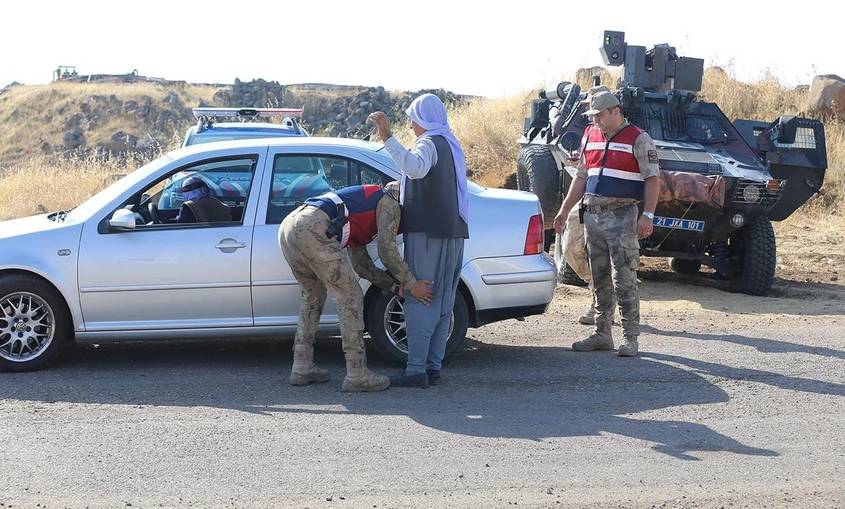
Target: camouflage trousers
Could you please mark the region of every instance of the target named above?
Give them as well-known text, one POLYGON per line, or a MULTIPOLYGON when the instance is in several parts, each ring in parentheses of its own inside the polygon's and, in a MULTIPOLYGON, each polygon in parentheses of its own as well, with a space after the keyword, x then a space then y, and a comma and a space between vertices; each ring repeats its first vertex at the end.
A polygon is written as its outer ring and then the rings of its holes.
POLYGON ((335 238, 328 238, 325 233, 330 221, 328 216, 317 207, 303 205, 292 212, 283 221, 279 230, 279 244, 295 278, 301 286, 302 300, 294 343, 313 345, 328 290, 331 292, 339 313, 343 349, 348 358, 349 353, 363 355, 364 349, 363 293, 351 263, 335 238))
POLYGON ((627 205, 618 208, 596 212, 585 212, 584 222, 596 309, 595 321, 597 334, 610 338, 614 302, 614 289, 620 310, 623 334, 626 339, 636 339, 639 334, 639 297, 636 271, 639 264, 639 246, 636 229, 639 212, 636 205, 627 205))

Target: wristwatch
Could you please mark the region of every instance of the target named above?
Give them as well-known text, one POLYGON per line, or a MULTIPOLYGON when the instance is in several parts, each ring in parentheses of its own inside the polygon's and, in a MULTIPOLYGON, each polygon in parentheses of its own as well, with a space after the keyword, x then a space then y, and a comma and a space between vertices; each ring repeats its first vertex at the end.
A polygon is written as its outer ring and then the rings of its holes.
POLYGON ((644 211, 642 214, 642 216, 649 218, 651 220, 655 219, 654 218, 654 213, 652 212, 648 212, 644 211))

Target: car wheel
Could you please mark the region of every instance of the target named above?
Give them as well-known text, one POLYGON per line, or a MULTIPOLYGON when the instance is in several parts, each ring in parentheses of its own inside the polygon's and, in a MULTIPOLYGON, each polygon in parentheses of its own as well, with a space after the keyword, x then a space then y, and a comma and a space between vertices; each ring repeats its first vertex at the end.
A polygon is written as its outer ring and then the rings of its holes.
MULTIPOLYGON (((376 350, 383 358, 395 364, 404 366, 407 361, 408 349, 407 331, 404 313, 404 300, 394 295, 387 296, 378 291, 375 297, 371 299, 367 311, 367 322, 369 332, 376 350)), ((457 291, 450 324, 450 333, 446 348, 444 360, 459 350, 465 339, 469 321, 468 309, 462 293, 457 291)))
POLYGON ((675 272, 681 274, 695 274, 699 272, 702 264, 700 260, 692 260, 673 257, 669 259, 669 267, 675 272))
POLYGON ((45 368, 56 359, 65 345, 72 336, 72 323, 64 301, 60 294, 46 282, 30 276, 20 275, 0 277, 0 370, 19 372, 36 370, 45 368))

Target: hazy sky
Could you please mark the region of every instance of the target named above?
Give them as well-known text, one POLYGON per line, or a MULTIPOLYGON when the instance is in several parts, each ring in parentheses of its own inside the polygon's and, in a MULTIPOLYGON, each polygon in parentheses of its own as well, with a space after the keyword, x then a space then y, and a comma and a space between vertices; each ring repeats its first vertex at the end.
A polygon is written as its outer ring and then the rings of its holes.
POLYGON ((200 82, 231 83, 236 77, 247 80, 259 77, 284 83, 319 82, 384 86, 389 89, 445 88, 460 93, 494 96, 508 95, 558 81, 580 67, 602 64, 598 50, 603 29, 625 30, 627 43, 647 46, 668 41, 683 55, 705 58, 705 65, 729 66, 741 80, 756 80, 769 69, 786 84, 809 83, 814 74, 845 74, 845 47, 842 43, 842 17, 831 13, 834 3, 805 0, 797 4, 711 0, 706 2, 610 1, 578 4, 565 0, 541 2, 515 1, 492 3, 448 1, 302 1, 296 2, 149 0, 143 2, 26 0, 4 3, 0 42, 0 87, 15 80, 27 84, 48 83, 57 65, 75 65, 80 73, 125 73, 137 68, 142 75, 200 82))

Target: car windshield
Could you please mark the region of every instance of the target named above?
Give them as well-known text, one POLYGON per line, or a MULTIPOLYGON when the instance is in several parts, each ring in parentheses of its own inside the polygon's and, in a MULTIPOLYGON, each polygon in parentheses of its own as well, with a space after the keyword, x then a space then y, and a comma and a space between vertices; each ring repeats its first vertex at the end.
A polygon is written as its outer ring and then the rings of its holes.
POLYGON ((128 174, 94 195, 84 202, 70 211, 66 217, 73 220, 82 220, 86 219, 96 212, 106 204, 119 197, 123 192, 137 183, 150 173, 155 171, 174 160, 171 156, 167 154, 158 158, 128 174))

